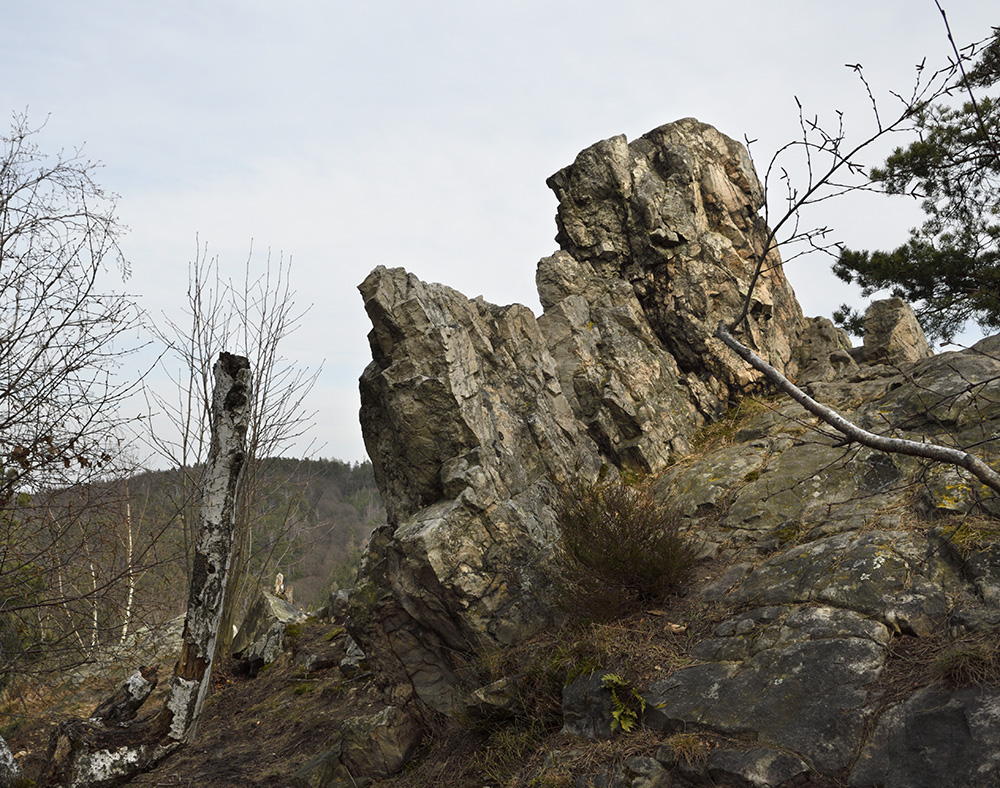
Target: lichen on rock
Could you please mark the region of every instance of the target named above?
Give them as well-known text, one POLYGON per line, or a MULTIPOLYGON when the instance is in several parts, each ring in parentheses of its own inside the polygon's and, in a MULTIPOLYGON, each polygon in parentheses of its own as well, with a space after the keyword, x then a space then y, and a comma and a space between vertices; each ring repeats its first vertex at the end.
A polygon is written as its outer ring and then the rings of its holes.
MULTIPOLYGON (((371 322, 372 362, 361 377, 362 429, 388 513, 388 524, 372 536, 349 605, 349 628, 377 675, 420 706, 444 713, 472 707, 475 654, 507 648, 559 624, 565 614, 557 602, 558 485, 593 482, 603 475, 655 475, 659 493, 682 506, 687 533, 720 568, 698 591, 701 603, 735 611, 690 652, 695 661, 646 688, 646 726, 667 733, 692 728, 757 742, 754 752, 725 748, 690 778, 799 783, 810 771, 861 785, 902 785, 907 770, 888 767, 924 710, 906 700, 886 710, 881 680, 891 662, 893 639, 941 637, 1000 628, 1000 563, 992 543, 958 547, 922 517, 996 516, 996 496, 958 471, 853 446, 823 432, 817 420, 792 402, 766 396, 756 374, 711 335, 738 315, 769 232, 758 215, 764 196, 744 148, 708 125, 688 118, 659 128, 630 143, 620 136, 593 145, 547 181, 557 196, 558 250, 538 262, 536 283, 543 312, 537 317, 523 305, 497 306, 397 269, 377 267, 360 287, 371 322), (721 441, 703 439, 740 402, 751 402, 721 441)), ((805 319, 772 249, 755 288, 741 339, 785 374, 868 430, 954 442, 994 457, 1000 421, 1000 336, 960 353, 932 354, 905 303, 876 304, 864 348, 858 349, 826 318, 805 319)), ((580 682, 566 701, 579 731, 604 731, 602 712, 580 682)), ((981 718, 995 700, 956 694, 943 700, 981 718)), ((969 750, 969 757, 990 774, 994 757, 969 750)), ((993 740, 978 728, 960 744, 972 739, 993 740)))

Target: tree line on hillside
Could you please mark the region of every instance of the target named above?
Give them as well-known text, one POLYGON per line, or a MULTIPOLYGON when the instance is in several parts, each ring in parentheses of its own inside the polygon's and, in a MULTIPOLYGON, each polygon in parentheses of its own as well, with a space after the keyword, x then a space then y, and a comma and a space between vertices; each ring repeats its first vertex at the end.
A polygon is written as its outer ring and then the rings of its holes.
MULTIPOLYGON (((0 569, 5 601, 0 614, 0 688, 15 675, 63 671, 77 663, 112 655, 139 626, 164 622, 184 611, 191 552, 181 514, 199 502, 183 499, 182 469, 145 471, 123 478, 19 495, 0 521, 5 557, 0 569)), ((386 520, 370 463, 264 458, 261 462, 268 495, 258 498, 250 511, 252 535, 247 571, 252 587, 270 587, 277 571, 294 590, 296 603, 307 607, 316 603, 324 592, 352 583, 363 545, 372 529, 386 520)))

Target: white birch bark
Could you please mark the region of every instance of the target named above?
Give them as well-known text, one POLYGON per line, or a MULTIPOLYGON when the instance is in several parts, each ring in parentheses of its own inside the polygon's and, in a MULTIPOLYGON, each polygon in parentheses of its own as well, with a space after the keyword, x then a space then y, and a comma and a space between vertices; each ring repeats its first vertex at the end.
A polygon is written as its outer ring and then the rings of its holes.
POLYGON ((49 769, 42 784, 81 788, 108 788, 126 783, 135 775, 150 770, 163 758, 192 739, 211 683, 211 672, 215 657, 217 629, 223 610, 227 574, 231 560, 237 487, 244 460, 251 373, 247 359, 222 352, 214 367, 215 381, 212 410, 212 438, 199 517, 199 533, 190 586, 181 657, 176 666, 164 708, 154 717, 125 728, 108 728, 83 720, 70 720, 59 725, 50 747, 49 769))
POLYGON ((17 785, 22 781, 22 774, 19 766, 16 761, 5 740, 0 735, 0 788, 12 788, 17 785))
POLYGON ((232 557, 237 486, 244 459, 247 427, 247 409, 251 395, 249 362, 244 358, 223 353, 215 366, 215 387, 212 406, 212 434, 199 519, 199 534, 193 564, 181 658, 175 670, 167 700, 167 710, 171 715, 169 737, 177 742, 186 742, 193 736, 210 684, 211 670, 215 655, 217 633, 224 606, 226 583, 232 557))

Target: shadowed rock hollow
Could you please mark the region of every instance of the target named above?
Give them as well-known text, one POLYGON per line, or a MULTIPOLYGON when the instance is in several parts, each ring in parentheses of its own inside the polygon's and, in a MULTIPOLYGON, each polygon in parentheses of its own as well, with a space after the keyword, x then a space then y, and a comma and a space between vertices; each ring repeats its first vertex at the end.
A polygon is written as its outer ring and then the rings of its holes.
MULTIPOLYGON (((990 496, 960 472, 845 446, 810 429, 816 423, 795 405, 777 399, 750 411, 728 438, 692 453, 692 436, 759 389, 757 375, 711 336, 717 324, 736 318, 768 232, 759 216, 763 193, 744 148, 706 124, 688 118, 659 128, 630 143, 622 136, 594 144, 547 182, 557 196, 558 251, 538 263, 536 281, 543 313, 537 317, 523 305, 497 306, 397 269, 377 268, 359 287, 372 323, 372 362, 361 377, 361 425, 388 513, 388 525, 373 535, 350 604, 350 629, 379 677, 396 688, 397 699, 446 713, 460 707, 473 675, 468 666, 477 651, 510 646, 560 622, 554 591, 555 485, 565 481, 594 482, 602 469, 658 474, 660 486, 684 505, 690 530, 727 571, 703 592, 705 605, 724 600, 743 611, 691 652, 697 663, 648 688, 647 726, 667 732, 695 728, 763 743, 759 762, 789 764, 796 781, 809 771, 849 780, 853 786, 954 785, 928 766, 921 780, 895 763, 916 753, 908 730, 928 714, 920 693, 887 708, 878 685, 896 638, 993 631, 1000 623, 1000 563, 990 542, 959 552, 939 530, 911 527, 912 517, 980 511, 990 496)), ((889 301, 873 313, 865 348, 855 349, 827 319, 805 319, 775 255, 757 284, 742 340, 813 393, 872 430, 928 436, 971 447, 989 458, 1000 417, 1000 346, 988 339, 966 353, 932 356, 907 305, 889 301)), ((982 785, 1000 761, 983 748, 996 737, 979 723, 1000 701, 995 690, 946 692, 926 696, 963 719, 970 785, 982 785)))

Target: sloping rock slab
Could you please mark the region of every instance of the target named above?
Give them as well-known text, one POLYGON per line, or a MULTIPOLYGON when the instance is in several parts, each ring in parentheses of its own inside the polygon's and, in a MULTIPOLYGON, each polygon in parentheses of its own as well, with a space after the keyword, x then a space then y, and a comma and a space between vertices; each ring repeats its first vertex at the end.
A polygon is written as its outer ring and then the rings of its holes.
POLYGON ((736 596, 739 600, 761 604, 780 604, 794 602, 819 602, 857 611, 876 618, 897 632, 921 635, 927 634, 943 621, 951 604, 950 595, 966 588, 965 582, 942 554, 939 544, 918 533, 895 531, 874 531, 865 534, 845 533, 794 547, 769 559, 748 576, 736 596))
POLYGON ((1000 690, 993 688, 967 688, 952 690, 931 687, 919 691, 907 700, 884 713, 850 774, 849 785, 853 788, 941 788, 948 786, 967 788, 994 788, 1000 784, 1000 690))
POLYGON ((885 628, 857 614, 824 607, 794 607, 777 615, 772 610, 762 617, 748 616, 749 626, 734 622, 731 649, 721 637, 714 644, 718 656, 748 655, 741 661, 716 661, 680 670, 643 693, 648 705, 644 722, 651 729, 672 732, 693 724, 731 735, 747 734, 805 757, 817 771, 831 775, 849 766, 861 742, 866 724, 876 705, 872 687, 883 669, 889 635, 885 628), (749 647, 736 639, 750 636, 757 629, 749 647))

